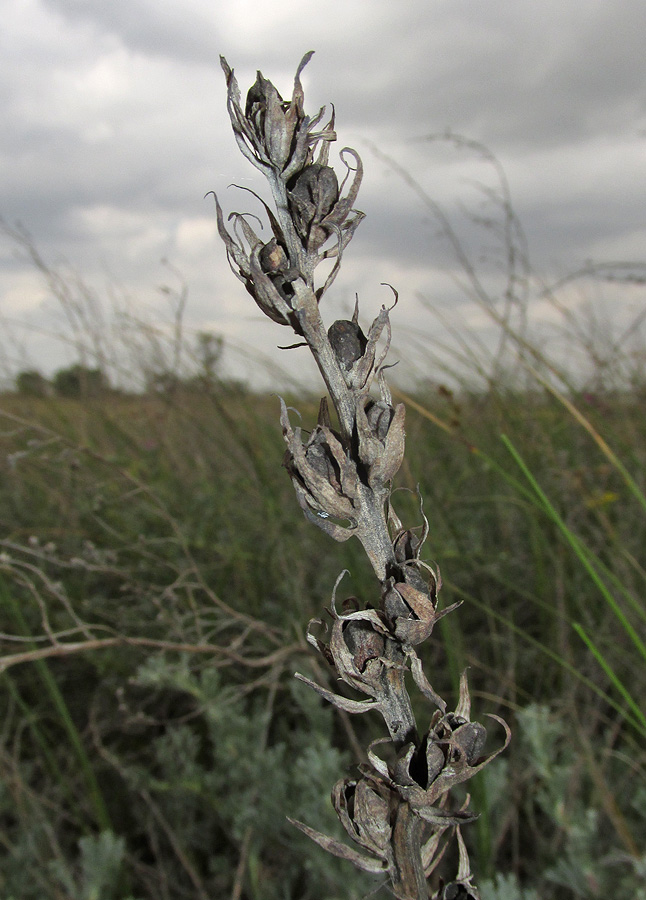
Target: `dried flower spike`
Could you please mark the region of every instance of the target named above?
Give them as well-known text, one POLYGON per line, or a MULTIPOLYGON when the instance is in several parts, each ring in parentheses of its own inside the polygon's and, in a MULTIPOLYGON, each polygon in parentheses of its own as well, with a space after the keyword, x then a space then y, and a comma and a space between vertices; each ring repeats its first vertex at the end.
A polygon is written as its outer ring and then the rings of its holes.
POLYGON ((344 829, 358 850, 298 822, 293 823, 323 848, 366 871, 388 873, 394 895, 401 900, 429 900, 428 878, 437 868, 451 835, 458 835, 459 867, 455 878, 435 893, 435 900, 479 900, 460 827, 476 818, 466 804, 451 809, 451 789, 476 774, 506 747, 511 735, 505 722, 494 716, 506 732, 502 748, 485 753, 486 728, 470 719, 470 698, 465 674, 462 679, 457 709, 451 712, 429 682, 415 648, 429 637, 437 621, 460 604, 438 610, 441 576, 419 558, 429 529, 424 514, 421 531, 403 527, 392 506, 392 481, 401 466, 405 448, 405 405, 394 405, 385 377, 385 361, 391 341, 390 310, 383 306, 366 333, 360 325, 358 300, 351 320, 340 319, 325 327, 318 304, 338 273, 343 253, 364 215, 353 208, 364 172, 358 154, 346 147, 339 155, 347 171, 341 182, 329 162, 330 145, 336 138, 333 115, 322 129, 323 108, 311 119, 305 112, 301 73, 313 54, 309 52, 297 68, 291 101, 284 101, 274 85, 259 72, 243 106, 233 69, 222 59, 227 87, 227 104, 234 134, 243 155, 267 177, 275 208, 259 200, 266 213, 270 236, 261 236, 241 212, 229 215, 230 232, 216 197, 218 227, 232 269, 267 317, 291 329, 309 346, 326 385, 339 423, 333 428, 327 397, 322 399, 317 423, 305 440, 301 428, 292 426, 287 408, 282 399, 280 417, 286 448, 284 463, 305 516, 338 542, 356 536, 363 546, 378 581, 373 603, 362 604, 353 597, 337 612, 336 595, 342 576, 337 579, 328 613, 331 625, 328 631, 320 619, 310 621, 307 638, 354 696, 337 693, 300 674, 296 676, 337 708, 355 714, 376 711, 382 716, 389 736, 372 743, 358 778, 342 779, 333 787, 332 801, 344 829), (405 683, 407 671, 433 710, 427 730, 420 734, 405 683), (315 269, 325 259, 335 260, 323 285, 315 285, 315 269), (376 753, 377 746, 389 751, 389 762, 376 753))

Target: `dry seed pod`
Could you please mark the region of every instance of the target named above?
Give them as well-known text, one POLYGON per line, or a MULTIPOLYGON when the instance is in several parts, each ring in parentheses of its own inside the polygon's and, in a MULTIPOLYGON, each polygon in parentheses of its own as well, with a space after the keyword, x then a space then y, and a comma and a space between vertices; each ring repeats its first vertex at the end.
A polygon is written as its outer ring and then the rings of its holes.
POLYGON ((317 249, 328 239, 331 229, 325 229, 321 224, 333 209, 339 198, 339 189, 336 174, 331 167, 318 164, 312 164, 303 169, 298 175, 291 190, 288 190, 288 197, 295 227, 308 249, 317 249))
POLYGON ((262 247, 259 255, 259 259, 262 271, 270 275, 278 273, 285 273, 289 268, 289 262, 284 247, 280 245, 274 237, 262 247))
POLYGON ((336 320, 328 330, 328 338, 338 362, 344 370, 350 371, 355 363, 362 357, 367 344, 367 340, 358 323, 348 320, 336 320))
POLYGON ((357 512, 356 505, 358 476, 354 465, 347 455, 339 439, 330 428, 324 425, 317 425, 304 446, 301 439, 301 428, 292 430, 286 406, 281 399, 281 422, 287 449, 284 464, 291 476, 302 508, 322 520, 319 525, 326 530, 327 519, 331 518, 353 522, 357 512))
POLYGON ((390 791, 376 779, 365 777, 357 781, 346 779, 336 784, 332 796, 334 806, 341 823, 350 837, 366 850, 381 859, 385 859, 390 841, 392 830, 390 822, 390 791))
MULTIPOLYGON (((431 634, 436 623, 443 617, 456 608, 456 604, 440 611, 437 610, 437 593, 442 582, 432 574, 428 586, 421 577, 404 581, 396 581, 392 576, 384 585, 383 603, 386 614, 396 637, 409 647, 423 642, 431 634)), ((407 572, 408 567, 403 571, 407 572)))

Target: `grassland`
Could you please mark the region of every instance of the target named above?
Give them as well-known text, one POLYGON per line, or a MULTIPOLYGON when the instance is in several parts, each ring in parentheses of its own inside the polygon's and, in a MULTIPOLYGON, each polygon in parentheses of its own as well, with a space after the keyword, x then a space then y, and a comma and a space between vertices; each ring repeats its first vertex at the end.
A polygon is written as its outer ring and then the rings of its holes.
MULTIPOLYGON (((93 900, 217 898, 236 900, 357 900, 379 889, 379 883, 326 856, 285 823, 287 813, 327 832, 336 829, 327 796, 333 782, 351 769, 377 722, 335 714, 292 678, 295 670, 330 679, 303 639, 307 622, 327 604, 337 574, 346 567, 345 591, 371 603, 372 580, 358 546, 334 544, 303 520, 281 462, 283 447, 277 420, 277 398, 217 387, 152 396, 109 393, 85 400, 3 395, 0 458, 0 641, 3 658, 0 743, 0 897, 93 900)), ((642 388, 561 394, 537 382, 521 391, 498 387, 479 392, 426 389, 408 398, 407 454, 394 499, 406 525, 419 525, 418 485, 430 526, 427 554, 443 573, 442 604, 464 601, 424 646, 425 667, 441 694, 456 697, 460 671, 469 665, 475 710, 507 717, 515 733, 511 748, 475 784, 481 817, 468 833, 489 900, 645 897, 646 770, 645 431, 642 388)), ((290 398, 308 425, 316 416, 313 399, 290 398)))

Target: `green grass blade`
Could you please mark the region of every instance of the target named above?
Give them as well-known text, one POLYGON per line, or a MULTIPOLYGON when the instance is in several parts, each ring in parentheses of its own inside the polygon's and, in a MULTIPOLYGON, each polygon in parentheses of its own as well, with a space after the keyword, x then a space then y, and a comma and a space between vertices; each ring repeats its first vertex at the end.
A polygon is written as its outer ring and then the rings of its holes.
POLYGON ((639 636, 602 580, 590 559, 591 553, 567 526, 547 496, 541 488, 526 464, 510 440, 506 435, 502 435, 502 440, 539 499, 543 508, 558 528, 572 549, 622 626, 624 630, 641 656, 646 662, 646 646, 639 636))
POLYGON ((502 624, 522 640, 530 645, 556 663, 569 674, 594 693, 617 712, 643 736, 646 737, 646 722, 641 725, 642 715, 635 719, 615 700, 590 679, 583 675, 578 669, 550 647, 546 645, 509 619, 455 584, 444 579, 444 583, 456 596, 474 605, 502 624))
POLYGON ((573 622, 572 626, 591 652, 616 689, 620 694, 646 728, 646 716, 634 699, 621 680, 614 671, 601 651, 587 634, 580 623, 573 622))

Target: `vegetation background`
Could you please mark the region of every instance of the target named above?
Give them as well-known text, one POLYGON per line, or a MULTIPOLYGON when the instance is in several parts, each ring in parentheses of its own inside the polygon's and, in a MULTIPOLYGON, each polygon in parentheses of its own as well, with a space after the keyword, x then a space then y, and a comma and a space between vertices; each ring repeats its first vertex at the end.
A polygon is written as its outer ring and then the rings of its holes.
MULTIPOLYGON (((136 320, 131 313, 113 319, 82 280, 46 264, 24 231, 8 229, 42 274, 66 316, 78 362, 49 378, 25 368, 0 400, 0 483, 0 896, 5 900, 213 900, 351 900, 387 894, 386 886, 323 853, 285 822, 288 814, 330 834, 337 827, 327 796, 333 783, 355 765, 377 722, 335 713, 292 677, 296 669, 320 681, 331 678, 304 641, 306 623, 327 604, 339 571, 348 568, 347 589, 368 602, 372 578, 358 546, 334 544, 302 519, 282 459, 277 399, 220 377, 221 341, 217 336, 183 332, 184 289, 173 298, 174 318, 164 327, 136 320)), ((503 714, 515 737, 507 753, 473 781, 480 819, 467 830, 485 900, 646 899, 646 835, 645 454, 646 352, 640 318, 618 333, 591 308, 576 315, 532 276, 503 180, 495 201, 499 219, 483 222, 504 252, 506 284, 490 292, 445 220, 444 233, 462 255, 466 290, 489 318, 497 339, 485 346, 459 331, 452 352, 439 357, 433 341, 433 310, 414 335, 394 332, 393 358, 412 352, 426 361, 415 384, 397 392, 407 403, 407 455, 397 482, 398 513, 408 526, 418 523, 418 487, 431 528, 427 547, 443 576, 442 602, 464 601, 423 647, 424 665, 440 694, 456 697, 460 672, 468 665, 475 712, 503 714), (553 305, 560 353, 532 340, 525 313, 538 292, 553 305)), ((319 402, 282 380, 284 392, 309 426, 319 402)), ((613 290, 644 291, 634 265, 613 270, 613 290)), ((591 268, 597 292, 602 295, 607 270, 591 268)))

